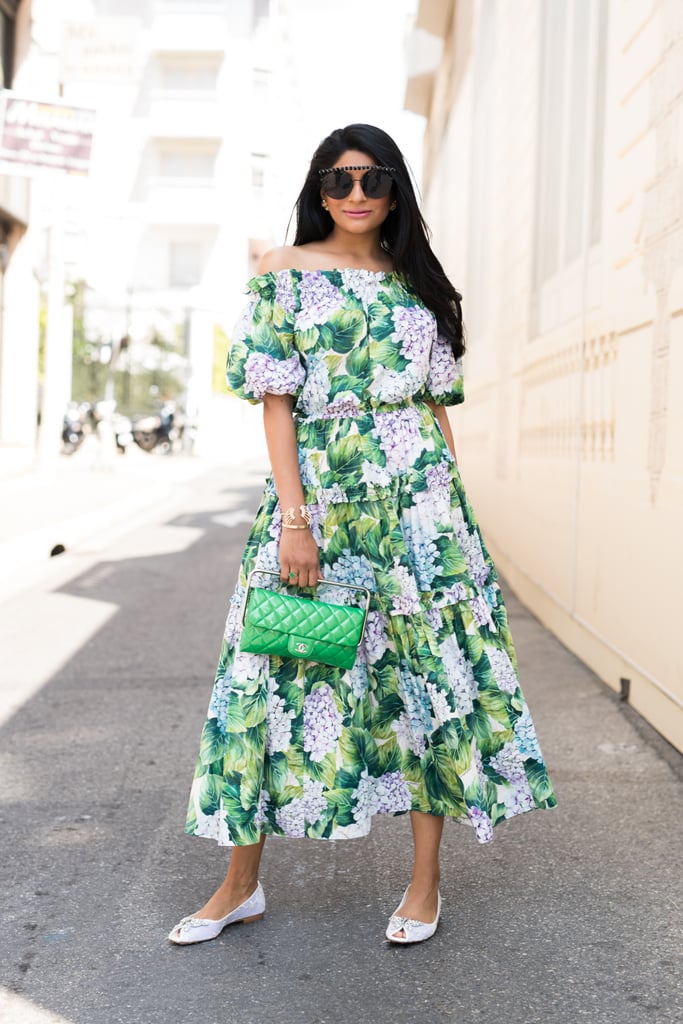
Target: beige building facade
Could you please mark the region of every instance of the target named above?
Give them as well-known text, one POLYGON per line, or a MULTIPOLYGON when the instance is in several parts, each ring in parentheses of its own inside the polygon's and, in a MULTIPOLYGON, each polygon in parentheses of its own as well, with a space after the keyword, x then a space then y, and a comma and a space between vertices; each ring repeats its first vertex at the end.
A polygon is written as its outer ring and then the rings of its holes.
POLYGON ((683 750, 683 653, 677 621, 677 596, 683 568, 683 55, 683 4, 676 0, 421 0, 411 43, 414 72, 407 85, 406 107, 426 116, 424 200, 436 250, 463 296, 468 335, 465 404, 452 415, 464 479, 496 562, 522 600, 559 638, 678 748, 683 750))

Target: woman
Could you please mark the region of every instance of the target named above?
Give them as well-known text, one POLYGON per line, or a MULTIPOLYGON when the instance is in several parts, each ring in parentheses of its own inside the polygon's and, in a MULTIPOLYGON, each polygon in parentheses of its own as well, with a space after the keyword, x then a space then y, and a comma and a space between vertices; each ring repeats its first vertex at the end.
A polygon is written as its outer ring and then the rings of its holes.
POLYGON ((266 902, 257 875, 266 834, 331 839, 367 835, 373 815, 410 813, 415 847, 411 881, 385 932, 390 942, 422 942, 435 932, 440 915, 439 848, 445 816, 471 825, 479 842, 490 841, 495 824, 516 814, 556 803, 527 707, 518 685, 515 656, 497 576, 460 482, 446 407, 463 401, 460 358, 464 350, 460 298, 431 250, 404 160, 390 136, 373 126, 358 124, 333 132, 315 151, 298 203, 295 245, 268 252, 249 287, 250 301, 231 345, 227 381, 235 395, 262 404, 272 472, 248 542, 232 603, 191 795, 186 831, 233 847, 227 878, 199 912, 172 929, 170 941, 183 944, 214 938, 226 925, 262 917, 266 902), (279 571, 281 581, 295 587, 314 588, 319 577, 369 588, 372 596, 366 631, 353 669, 346 671, 307 661, 240 652, 240 621, 247 577, 254 568, 279 571))

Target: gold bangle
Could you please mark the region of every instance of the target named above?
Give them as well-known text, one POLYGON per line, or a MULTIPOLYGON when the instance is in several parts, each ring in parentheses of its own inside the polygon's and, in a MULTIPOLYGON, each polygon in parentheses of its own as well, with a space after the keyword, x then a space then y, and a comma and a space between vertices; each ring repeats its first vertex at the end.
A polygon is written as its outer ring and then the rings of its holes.
MULTIPOLYGON (((283 525, 291 525, 297 513, 293 506, 282 512, 283 525)), ((312 517, 310 509, 304 503, 298 507, 305 526, 307 526, 311 523, 312 517)))
POLYGON ((282 526, 283 529, 298 530, 307 529, 309 528, 308 524, 304 524, 300 525, 285 523, 283 521, 282 526))

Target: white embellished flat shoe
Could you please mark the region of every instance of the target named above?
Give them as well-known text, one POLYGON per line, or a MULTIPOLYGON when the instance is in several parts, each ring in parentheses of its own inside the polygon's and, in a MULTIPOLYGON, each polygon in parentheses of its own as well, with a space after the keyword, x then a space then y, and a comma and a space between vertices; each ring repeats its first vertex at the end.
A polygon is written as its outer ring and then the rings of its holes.
POLYGON ((265 895, 260 881, 255 891, 249 898, 223 918, 218 920, 207 919, 191 916, 183 918, 171 931, 168 936, 169 941, 175 944, 191 944, 211 940, 218 936, 226 926, 238 923, 246 923, 261 919, 264 915, 265 909, 265 895))
POLYGON ((407 944, 423 942, 432 937, 437 929, 441 911, 441 898, 439 891, 437 895, 437 911, 435 920, 431 923, 427 923, 408 918, 399 914, 408 892, 406 888, 400 905, 391 917, 386 932, 386 937, 390 942, 398 944, 407 944), (402 938, 394 933, 401 931, 405 934, 402 938))

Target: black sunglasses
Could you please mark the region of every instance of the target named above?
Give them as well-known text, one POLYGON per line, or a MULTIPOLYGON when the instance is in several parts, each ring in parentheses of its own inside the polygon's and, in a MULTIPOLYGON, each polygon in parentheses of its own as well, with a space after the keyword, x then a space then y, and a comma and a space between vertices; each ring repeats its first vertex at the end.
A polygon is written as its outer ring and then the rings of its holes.
POLYGON ((353 189, 355 179, 347 172, 353 170, 364 170, 365 172, 360 179, 361 189, 366 197, 372 199, 379 199, 388 195, 391 190, 395 169, 390 167, 357 165, 325 169, 319 171, 322 191, 331 199, 343 199, 350 195, 353 189))

